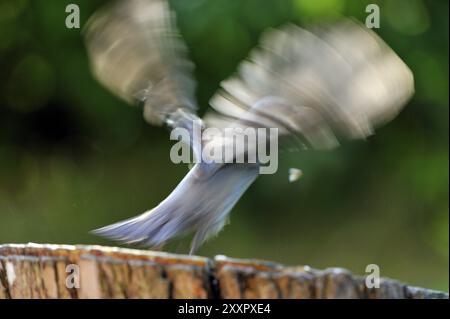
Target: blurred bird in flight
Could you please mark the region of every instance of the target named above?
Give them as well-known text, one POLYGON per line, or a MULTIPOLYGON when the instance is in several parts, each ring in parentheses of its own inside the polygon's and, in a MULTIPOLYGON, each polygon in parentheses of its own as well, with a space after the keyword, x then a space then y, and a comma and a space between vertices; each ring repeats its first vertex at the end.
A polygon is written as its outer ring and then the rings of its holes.
MULTIPOLYGON (((215 127, 221 130, 229 127, 278 128, 281 146, 296 145, 300 149, 333 149, 344 139, 363 139, 374 133, 375 128, 393 119, 414 93, 413 74, 403 61, 373 32, 356 21, 346 19, 305 29, 289 24, 264 32, 259 44, 239 66, 235 74, 221 83, 221 87, 210 101, 211 107, 202 120, 196 115, 195 82, 193 78, 194 64, 187 58, 187 49, 176 27, 175 17, 166 0, 124 0, 116 1, 95 13, 85 27, 85 41, 93 73, 104 86, 128 103, 142 106, 144 118, 152 125, 165 125, 170 129, 183 127, 194 135, 193 126, 215 127)), ((218 233, 226 223, 230 210, 259 175, 259 163, 209 163, 197 162, 169 196, 154 208, 138 216, 95 230, 96 234, 127 243, 133 243, 149 247, 156 247, 183 235, 194 233, 190 253, 194 253, 206 239, 218 233)), ((221 143, 220 139, 213 136, 200 144, 221 143)), ((200 152, 197 145, 192 145, 195 156, 200 152)))

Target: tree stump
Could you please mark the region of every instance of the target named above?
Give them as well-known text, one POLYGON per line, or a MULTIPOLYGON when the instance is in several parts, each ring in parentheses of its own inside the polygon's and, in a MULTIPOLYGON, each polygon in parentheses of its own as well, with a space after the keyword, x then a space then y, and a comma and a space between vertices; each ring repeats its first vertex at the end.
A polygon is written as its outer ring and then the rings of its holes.
POLYGON ((345 269, 331 268, 324 270, 316 270, 307 266, 289 267, 276 263, 254 260, 243 260, 218 256, 213 259, 201 257, 113 247, 34 244, 0 244, 0 299, 9 298, 158 298, 162 299, 175 298, 270 298, 323 299, 358 298, 362 299, 399 298, 415 299, 436 298, 449 298, 447 293, 409 286, 391 279, 381 279, 379 288, 366 288, 365 277, 355 276, 345 269))

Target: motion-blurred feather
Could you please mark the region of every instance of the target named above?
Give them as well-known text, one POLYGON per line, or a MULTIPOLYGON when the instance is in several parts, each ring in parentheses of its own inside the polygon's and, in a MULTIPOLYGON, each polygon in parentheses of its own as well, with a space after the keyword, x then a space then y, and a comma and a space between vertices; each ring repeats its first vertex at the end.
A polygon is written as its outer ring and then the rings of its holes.
POLYGON ((109 90, 130 103, 144 102, 144 116, 151 124, 162 124, 170 114, 181 108, 195 113, 197 107, 194 96, 195 84, 192 75, 194 67, 193 63, 187 59, 187 50, 175 25, 175 15, 170 9, 167 2, 163 0, 134 0, 130 1, 116 1, 95 13, 87 23, 85 31, 86 44, 93 72, 99 81, 106 86, 109 90))
POLYGON ((393 118, 414 93, 413 76, 410 70, 400 58, 373 32, 356 22, 349 20, 344 20, 333 24, 314 28, 311 32, 290 24, 276 30, 272 30, 263 35, 260 47, 252 51, 248 59, 240 64, 237 74, 222 82, 221 89, 211 100, 211 105, 219 114, 212 112, 205 117, 205 121, 214 125, 228 125, 236 119, 252 116, 253 125, 263 125, 267 122, 280 129, 281 134, 300 135, 306 138, 313 148, 331 148, 337 144, 332 132, 339 137, 356 138, 364 138, 373 133, 374 128, 385 123, 393 118), (228 123, 223 119, 229 117, 228 123), (272 98, 272 103, 266 100, 272 98), (260 103, 263 98, 266 102, 260 103))

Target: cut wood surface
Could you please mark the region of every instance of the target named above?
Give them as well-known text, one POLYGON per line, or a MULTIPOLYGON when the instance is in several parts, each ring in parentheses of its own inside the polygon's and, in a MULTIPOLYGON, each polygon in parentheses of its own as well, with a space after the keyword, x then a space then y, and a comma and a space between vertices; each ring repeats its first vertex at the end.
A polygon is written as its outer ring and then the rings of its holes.
POLYGON ((395 280, 382 278, 379 288, 367 288, 363 277, 353 275, 345 269, 337 268, 318 270, 305 266, 289 267, 277 263, 248 259, 235 259, 217 255, 214 259, 201 257, 113 247, 34 244, 0 244, 0 299, 9 298, 194 298, 295 298, 303 299, 314 298, 361 298, 365 299, 396 298, 418 299, 431 298, 448 298, 448 293, 410 286, 395 280))

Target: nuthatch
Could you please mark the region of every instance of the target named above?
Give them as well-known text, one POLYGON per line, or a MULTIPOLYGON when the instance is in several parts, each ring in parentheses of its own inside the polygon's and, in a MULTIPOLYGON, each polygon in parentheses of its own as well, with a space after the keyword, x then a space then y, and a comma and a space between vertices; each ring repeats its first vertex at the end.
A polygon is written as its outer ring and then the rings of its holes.
MULTIPOLYGON (((194 65, 187 57, 187 50, 175 25, 175 17, 165 0, 117 1, 96 13, 89 21, 85 30, 86 44, 93 72, 99 81, 114 93, 128 102, 143 106, 144 117, 151 124, 186 128, 192 133, 192 123, 197 121, 204 127, 215 127, 222 130, 228 127, 278 128, 280 139, 296 143, 304 148, 329 149, 337 146, 340 138, 361 139, 373 134, 374 128, 393 119, 414 93, 413 75, 403 61, 373 32, 357 22, 345 19, 331 24, 317 26, 306 30, 291 24, 265 32, 259 44, 239 66, 236 73, 221 83, 221 89, 209 100, 213 110, 208 111, 202 122, 196 114, 195 83, 192 76, 194 65)), ((170 195, 154 208, 136 217, 98 229, 95 233, 124 242, 141 244, 152 247, 159 246, 176 237, 189 233, 195 233, 191 248, 191 254, 209 237, 219 232, 224 225, 233 206, 259 175, 258 163, 207 163, 197 162, 170 195)), ((207 143, 221 141, 212 137, 207 143)), ((193 144, 194 153, 199 152, 193 144)))

